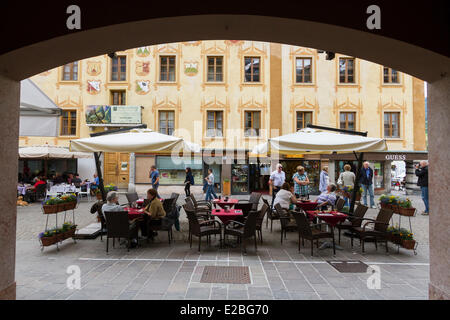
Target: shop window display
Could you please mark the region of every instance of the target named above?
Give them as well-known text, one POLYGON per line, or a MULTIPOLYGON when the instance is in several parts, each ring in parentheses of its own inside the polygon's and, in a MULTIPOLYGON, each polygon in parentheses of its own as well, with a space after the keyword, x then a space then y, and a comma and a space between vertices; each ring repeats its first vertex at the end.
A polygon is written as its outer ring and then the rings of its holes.
POLYGON ((185 168, 189 166, 192 170, 193 175, 195 184, 202 184, 203 180, 202 169, 202 159, 178 159, 183 163, 174 163, 171 157, 161 156, 156 157, 156 165, 158 170, 160 174, 160 185, 172 185, 177 184, 181 185, 184 183, 186 176, 185 168))

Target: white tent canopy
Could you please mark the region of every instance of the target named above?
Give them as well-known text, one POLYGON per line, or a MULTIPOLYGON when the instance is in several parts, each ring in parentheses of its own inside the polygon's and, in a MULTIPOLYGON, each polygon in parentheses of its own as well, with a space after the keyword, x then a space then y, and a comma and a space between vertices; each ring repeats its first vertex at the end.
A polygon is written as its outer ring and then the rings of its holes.
POLYGON ((254 147, 252 151, 253 154, 264 154, 273 152, 277 152, 283 154, 297 154, 301 153, 314 154, 338 153, 363 152, 386 151, 387 147, 385 139, 364 137, 357 135, 346 134, 317 130, 309 128, 305 128, 294 133, 270 139, 265 143, 260 144, 254 147))
POLYGON ((19 147, 19 158, 33 159, 52 158, 62 158, 66 159, 77 158, 92 158, 91 154, 80 152, 72 152, 67 148, 59 146, 45 145, 35 145, 28 147, 19 147))
POLYGON ((100 136, 93 137, 74 140, 71 140, 70 145, 70 151, 91 152, 118 152, 141 153, 165 153, 174 151, 186 151, 195 153, 200 152, 200 145, 186 141, 178 137, 167 135, 152 131, 151 129, 134 129, 127 132, 109 134, 100 136))

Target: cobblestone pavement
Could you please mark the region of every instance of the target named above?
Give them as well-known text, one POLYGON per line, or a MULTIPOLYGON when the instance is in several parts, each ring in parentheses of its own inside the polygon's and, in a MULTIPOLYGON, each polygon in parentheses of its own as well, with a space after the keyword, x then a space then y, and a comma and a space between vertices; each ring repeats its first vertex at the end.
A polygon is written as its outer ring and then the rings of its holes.
MULTIPOLYGON (((428 299, 429 262, 428 237, 428 217, 419 214, 411 219, 414 233, 419 243, 417 255, 410 251, 389 244, 389 253, 385 254, 385 247, 380 245, 377 252, 372 243, 366 244, 366 253, 362 254, 357 239, 352 250, 348 237, 343 237, 341 244, 344 250, 338 250, 333 257, 332 249, 316 250, 311 257, 308 240, 298 253, 298 235, 288 232, 287 239, 280 245, 280 226, 278 221, 274 222, 273 233, 264 226, 263 233, 264 244, 259 244, 256 254, 252 241, 248 246, 248 255, 243 255, 239 248, 218 249, 218 239, 213 238, 210 247, 204 241, 199 254, 196 237, 191 250, 187 241, 187 223, 184 212, 181 213, 181 232, 174 231, 175 242, 169 246, 166 233, 160 232, 154 242, 142 241, 140 247, 127 251, 124 246, 110 247, 110 253, 106 254, 106 241, 94 240, 65 240, 58 252, 54 246, 40 250, 37 234, 45 227, 45 217, 41 212, 40 206, 36 204, 29 207, 18 208, 16 273, 17 299, 251 299, 428 299), (248 266, 251 273, 251 285, 199 283, 205 265, 229 266, 248 266), (338 273, 326 260, 359 260, 381 270, 381 289, 368 289, 367 280, 370 274, 358 273, 338 273), (71 290, 65 285, 68 277, 67 266, 78 265, 81 271, 81 290, 71 290)), ((81 228, 95 221, 95 215, 90 214, 89 209, 92 203, 82 202, 76 210, 76 222, 81 228)), ((410 196, 419 212, 423 211, 423 204, 419 196, 410 196)), ((376 209, 369 209, 368 216, 376 216, 376 209)), ((50 216, 49 224, 55 224, 54 216, 50 216)), ((402 224, 406 226, 408 220, 403 217, 402 224)), ((179 204, 184 202, 184 197, 180 197, 179 204)))

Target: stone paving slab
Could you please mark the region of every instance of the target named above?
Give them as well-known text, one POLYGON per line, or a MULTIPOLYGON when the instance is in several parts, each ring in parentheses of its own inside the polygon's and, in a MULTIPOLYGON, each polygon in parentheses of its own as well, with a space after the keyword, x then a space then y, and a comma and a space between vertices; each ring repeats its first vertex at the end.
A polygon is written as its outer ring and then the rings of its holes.
MULTIPOLYGON (((181 232, 174 231, 175 242, 168 246, 166 233, 160 233, 153 242, 142 241, 140 247, 127 251, 125 247, 117 245, 106 254, 106 243, 99 238, 92 240, 65 241, 58 252, 55 247, 48 247, 41 253, 36 236, 45 224, 45 217, 36 204, 26 208, 20 208, 18 213, 16 269, 17 299, 61 299, 68 300, 91 299, 155 300, 228 299, 256 300, 265 299, 287 300, 296 299, 320 299, 324 300, 357 299, 427 299, 429 274, 428 239, 428 217, 418 216, 413 218, 413 228, 418 227, 415 233, 420 242, 417 255, 389 244, 389 254, 382 245, 376 251, 373 244, 367 243, 366 253, 362 254, 358 240, 351 249, 349 238, 342 237, 341 246, 345 249, 333 255, 331 249, 321 250, 314 249, 314 256, 311 256, 308 241, 299 253, 297 235, 289 232, 286 240, 280 243, 280 222, 274 222, 273 233, 263 225, 264 244, 258 244, 257 252, 249 245, 247 255, 242 255, 240 248, 222 249, 217 248, 218 239, 212 238, 212 246, 202 245, 202 252, 197 251, 196 238, 191 250, 187 241, 187 222, 182 211, 181 232), (205 284, 199 282, 205 266, 250 266, 251 284, 205 284), (381 289, 369 289, 366 284, 370 274, 341 274, 325 261, 334 259, 360 260, 369 265, 381 268, 381 289), (74 265, 79 266, 81 271, 81 290, 67 289, 67 268, 74 265)), ((92 203, 82 202, 76 210, 77 224, 82 227, 95 221, 95 216, 88 213, 92 203)), ((376 210, 370 209, 368 215, 375 216, 376 210)), ((419 199, 413 198, 413 204, 420 203, 419 199)))

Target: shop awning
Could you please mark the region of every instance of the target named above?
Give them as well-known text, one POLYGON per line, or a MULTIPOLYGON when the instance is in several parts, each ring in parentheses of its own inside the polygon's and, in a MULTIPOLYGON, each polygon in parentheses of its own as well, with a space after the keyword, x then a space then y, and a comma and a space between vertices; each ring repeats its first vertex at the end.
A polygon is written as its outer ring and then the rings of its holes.
POLYGON ((357 135, 330 132, 308 128, 305 128, 294 133, 270 139, 265 143, 260 144, 254 147, 252 151, 253 154, 265 154, 273 152, 277 152, 281 154, 313 154, 340 153, 378 151, 386 151, 387 147, 385 139, 365 137, 357 135))
POLYGON ((70 150, 82 152, 118 152, 141 153, 169 153, 173 151, 198 153, 201 150, 199 145, 191 142, 186 141, 182 138, 163 134, 147 129, 134 129, 127 132, 110 134, 93 137, 74 140, 70 140, 70 150))
POLYGON ((80 158, 92 158, 92 154, 81 152, 72 152, 67 148, 59 146, 45 145, 35 145, 28 147, 19 147, 19 158, 28 159, 44 159, 61 158, 65 159, 80 158))

